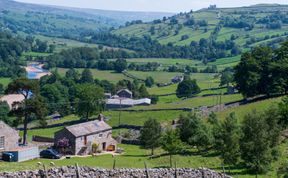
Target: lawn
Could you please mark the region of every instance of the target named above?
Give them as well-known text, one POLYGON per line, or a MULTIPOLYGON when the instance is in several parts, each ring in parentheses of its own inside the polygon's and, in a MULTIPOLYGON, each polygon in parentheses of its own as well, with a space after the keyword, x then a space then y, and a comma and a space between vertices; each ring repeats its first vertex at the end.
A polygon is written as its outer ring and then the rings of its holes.
MULTIPOLYGON (((129 80, 129 78, 128 78, 121 73, 117 73, 113 71, 110 71, 106 70, 102 71, 95 69, 90 69, 92 73, 94 78, 96 79, 103 80, 107 80, 111 82, 116 83, 121 80, 125 79, 129 80)), ((64 76, 65 74, 69 69, 63 68, 57 68, 58 71, 61 76, 64 76)), ((76 69, 80 74, 85 69, 76 69)))

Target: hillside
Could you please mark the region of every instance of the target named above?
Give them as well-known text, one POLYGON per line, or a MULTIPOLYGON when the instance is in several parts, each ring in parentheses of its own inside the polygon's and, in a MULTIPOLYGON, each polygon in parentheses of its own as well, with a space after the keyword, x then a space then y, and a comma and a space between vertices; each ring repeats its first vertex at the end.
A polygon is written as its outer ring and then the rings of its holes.
POLYGON ((71 35, 78 34, 82 32, 86 32, 99 31, 107 30, 112 27, 116 28, 121 25, 124 25, 126 21, 139 20, 148 21, 168 15, 172 15, 169 13, 161 13, 129 12, 111 11, 88 9, 68 8, 64 7, 39 5, 34 4, 22 3, 10 0, 0 0, 0 25, 4 28, 8 28, 14 31, 22 31, 31 34, 39 34, 52 36, 71 35))
POLYGON ((283 37, 287 37, 288 23, 288 5, 266 4, 256 5, 247 7, 231 8, 218 8, 212 7, 194 12, 182 13, 169 18, 165 18, 146 23, 131 23, 122 28, 113 31, 113 33, 119 35, 140 37, 144 35, 148 35, 157 40, 162 44, 166 44, 170 43, 181 46, 190 45, 192 41, 199 42, 201 38, 215 40, 219 42, 227 40, 233 41, 237 44, 245 49, 255 45, 266 43, 270 46, 281 41, 283 37))

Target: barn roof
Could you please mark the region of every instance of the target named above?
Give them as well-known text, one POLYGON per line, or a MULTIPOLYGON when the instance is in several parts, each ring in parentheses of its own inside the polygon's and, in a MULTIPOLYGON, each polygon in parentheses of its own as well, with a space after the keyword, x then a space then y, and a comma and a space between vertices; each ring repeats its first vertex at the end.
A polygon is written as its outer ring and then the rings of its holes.
POLYGON ((103 121, 95 120, 96 121, 91 121, 83 123, 70 126, 66 127, 65 128, 76 137, 78 137, 88 135, 102 131, 108 130, 113 128, 107 124, 107 123, 103 121))
POLYGON ((122 89, 118 91, 117 94, 119 94, 120 92, 124 92, 123 91, 132 95, 132 92, 130 90, 126 89, 122 89))

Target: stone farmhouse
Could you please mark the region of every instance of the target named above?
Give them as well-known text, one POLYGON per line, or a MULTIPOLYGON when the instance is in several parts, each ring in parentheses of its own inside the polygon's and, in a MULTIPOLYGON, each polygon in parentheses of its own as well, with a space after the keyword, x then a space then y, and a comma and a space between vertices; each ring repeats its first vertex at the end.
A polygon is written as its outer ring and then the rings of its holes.
POLYGON ((3 152, 16 149, 17 147, 18 149, 19 143, 18 145, 19 137, 18 132, 6 124, 4 122, 0 121, 0 153, 3 152))
POLYGON ((117 147, 117 141, 112 138, 112 127, 107 124, 104 120, 104 116, 100 114, 97 120, 87 122, 66 127, 59 131, 55 133, 54 138, 54 143, 57 148, 57 146, 60 140, 67 139, 69 140, 69 146, 68 150, 65 151, 73 155, 85 155, 90 154, 94 152, 93 147, 96 144, 98 148, 96 149, 99 151, 115 151, 117 147))

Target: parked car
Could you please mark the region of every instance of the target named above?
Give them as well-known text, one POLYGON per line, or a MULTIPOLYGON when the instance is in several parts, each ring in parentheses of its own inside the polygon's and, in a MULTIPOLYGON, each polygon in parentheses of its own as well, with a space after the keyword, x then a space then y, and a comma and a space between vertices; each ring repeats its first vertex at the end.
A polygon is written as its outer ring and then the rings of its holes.
POLYGON ((57 150, 51 149, 47 149, 45 150, 44 150, 40 152, 40 157, 42 158, 55 159, 59 159, 63 156, 56 151, 57 150))

